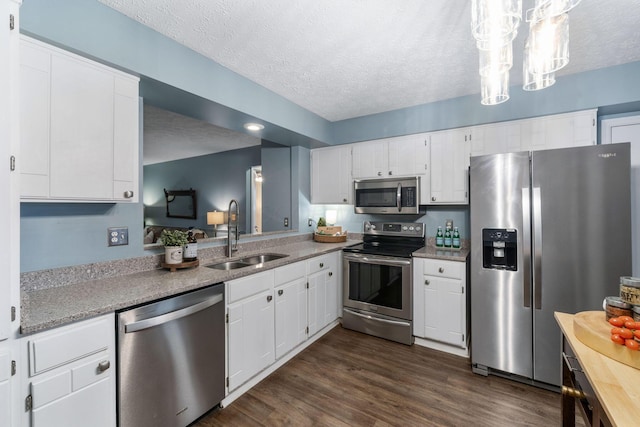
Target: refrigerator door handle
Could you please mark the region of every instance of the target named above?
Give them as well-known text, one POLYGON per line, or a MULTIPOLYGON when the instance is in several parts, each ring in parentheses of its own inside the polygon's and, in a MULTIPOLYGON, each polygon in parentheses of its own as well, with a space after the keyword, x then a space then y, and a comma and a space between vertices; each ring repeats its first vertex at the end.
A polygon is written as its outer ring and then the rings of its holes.
POLYGON ((523 262, 523 304, 525 308, 531 308, 531 266, 530 249, 531 245, 530 228, 531 221, 530 200, 530 187, 522 188, 522 204, 523 226, 522 234, 523 240, 522 242, 523 254, 522 258, 523 262))
POLYGON ((539 187, 534 187, 532 195, 533 214, 533 261, 534 305, 535 309, 542 310, 542 286, 541 282, 542 276, 542 234, 541 205, 541 193, 539 187))

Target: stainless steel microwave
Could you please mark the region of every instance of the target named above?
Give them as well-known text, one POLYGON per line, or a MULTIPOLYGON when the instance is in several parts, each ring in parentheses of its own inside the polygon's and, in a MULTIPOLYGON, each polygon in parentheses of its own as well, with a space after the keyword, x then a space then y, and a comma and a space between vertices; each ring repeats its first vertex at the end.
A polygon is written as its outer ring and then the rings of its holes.
POLYGON ((405 177, 403 178, 391 178, 364 180, 354 180, 354 195, 355 213, 376 214, 419 214, 420 177, 405 177))

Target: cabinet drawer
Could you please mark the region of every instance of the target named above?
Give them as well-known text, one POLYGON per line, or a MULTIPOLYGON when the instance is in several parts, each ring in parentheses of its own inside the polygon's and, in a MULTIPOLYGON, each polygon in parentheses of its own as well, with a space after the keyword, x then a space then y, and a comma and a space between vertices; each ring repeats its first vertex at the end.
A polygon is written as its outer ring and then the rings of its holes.
POLYGON ((419 260, 423 265, 423 273, 427 275, 457 279, 462 279, 465 271, 465 263, 461 262, 426 259, 419 260))
POLYGON ((226 292, 227 298, 227 304, 230 304, 256 294, 272 289, 274 285, 274 270, 270 270, 255 274, 254 274, 227 282, 226 292))
POLYGON ((304 277, 306 273, 306 267, 304 262, 299 262, 280 267, 275 270, 275 287, 292 281, 296 279, 304 277))
POLYGON ((71 393, 71 371, 65 371, 58 374, 39 381, 33 381, 31 384, 31 392, 33 399, 33 408, 38 408, 48 403, 67 395, 71 393))
POLYGON ((307 274, 310 275, 328 268, 331 260, 331 254, 326 254, 321 256, 315 257, 307 261, 307 274))
POLYGON ((72 381, 72 390, 76 391, 109 376, 112 368, 115 369, 115 365, 106 354, 99 357, 95 357, 71 369, 72 381))
POLYGON ((48 370, 69 362, 100 351, 106 350, 109 346, 113 331, 115 327, 114 323, 109 321, 111 316, 79 327, 74 325, 56 333, 33 339, 29 341, 30 374, 34 375, 48 370))

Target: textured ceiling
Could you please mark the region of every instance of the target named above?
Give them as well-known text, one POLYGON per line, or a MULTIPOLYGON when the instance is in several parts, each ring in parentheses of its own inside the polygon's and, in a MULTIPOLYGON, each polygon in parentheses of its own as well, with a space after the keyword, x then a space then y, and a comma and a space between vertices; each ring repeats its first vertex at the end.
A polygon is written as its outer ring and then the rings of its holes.
POLYGON ((183 158, 188 158, 225 151, 244 148, 261 144, 261 139, 229 130, 148 105, 144 105, 144 144, 143 149, 144 157, 143 164, 148 165, 183 158))
MULTIPOLYGON (((107 5, 328 120, 334 121, 452 98, 479 93, 478 56, 470 30, 470 2, 460 0, 191 0, 99 0, 107 5)), ((636 0, 583 0, 570 14, 570 65, 556 74, 560 76, 640 60, 640 2, 636 0)), ((522 83, 522 49, 528 28, 525 23, 514 43, 514 66, 511 72, 511 85, 522 83)), ((532 7, 534 0, 523 0, 523 10, 532 7)))

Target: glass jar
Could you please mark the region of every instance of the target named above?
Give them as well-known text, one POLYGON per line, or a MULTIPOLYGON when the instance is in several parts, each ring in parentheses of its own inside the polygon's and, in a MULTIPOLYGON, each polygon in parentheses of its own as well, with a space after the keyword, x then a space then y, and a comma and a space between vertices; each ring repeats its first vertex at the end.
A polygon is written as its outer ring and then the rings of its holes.
POLYGON ((630 304, 635 305, 640 305, 640 278, 631 277, 627 276, 621 276, 620 279, 620 296, 622 300, 630 304))
POLYGON ((631 304, 624 301, 619 297, 615 296, 608 296, 605 300, 606 308, 605 306, 606 315, 606 319, 608 320, 614 317, 625 316, 632 316, 631 304))

